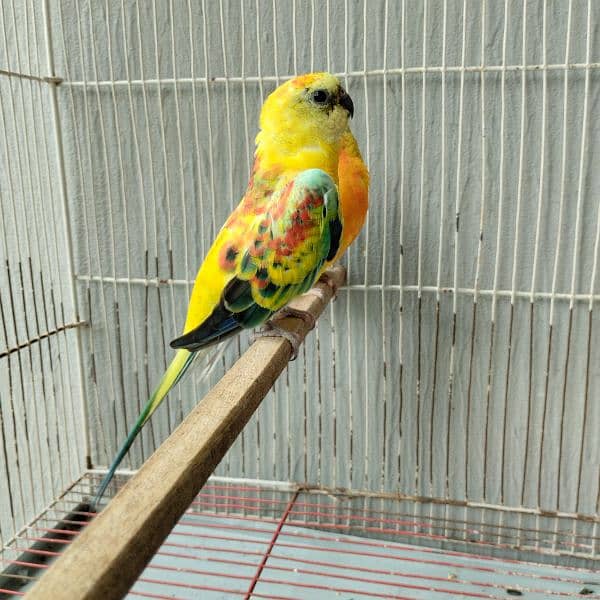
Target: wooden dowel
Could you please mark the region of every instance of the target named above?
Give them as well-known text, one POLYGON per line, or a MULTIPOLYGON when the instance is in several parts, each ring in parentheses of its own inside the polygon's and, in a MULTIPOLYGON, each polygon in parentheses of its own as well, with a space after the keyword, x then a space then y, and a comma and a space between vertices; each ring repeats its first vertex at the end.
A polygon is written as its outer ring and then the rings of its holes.
MULTIPOLYGON (((106 507, 73 542, 27 595, 32 600, 107 600, 123 598, 235 440, 290 359, 291 347, 286 338, 264 337, 258 339, 224 376, 106 507)), ((328 284, 320 282, 315 285, 319 293, 307 293, 289 305, 318 317, 332 297, 333 290, 328 284)), ((282 327, 305 338, 309 326, 300 318, 285 318, 280 323, 282 327)), ((335 286, 343 285, 346 270, 336 265, 326 273, 335 286)))

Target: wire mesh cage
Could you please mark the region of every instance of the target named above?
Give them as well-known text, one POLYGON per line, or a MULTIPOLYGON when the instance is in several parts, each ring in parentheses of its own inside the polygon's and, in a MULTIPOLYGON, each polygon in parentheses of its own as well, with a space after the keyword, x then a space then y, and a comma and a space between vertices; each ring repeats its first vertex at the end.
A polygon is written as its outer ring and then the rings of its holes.
MULTIPOLYGON (((333 502, 302 523, 308 529, 344 524, 343 533, 364 540, 396 541, 434 550, 551 563, 565 568, 598 568, 600 484, 600 338, 598 321, 600 221, 599 123, 600 5, 591 0, 421 1, 167 1, 13 0, 0 4, 0 541, 2 564, 13 563, 37 534, 64 518, 77 504, 46 514, 76 483, 89 493, 94 477, 109 463, 171 355, 167 343, 179 334, 197 267, 246 186, 262 102, 279 83, 298 73, 325 69, 338 75, 355 102, 353 129, 371 173, 370 210, 365 230, 347 254, 348 282, 215 472, 229 486, 255 479, 316 496, 301 500, 309 504, 346 493, 352 504, 333 502)), ((247 335, 228 345, 211 375, 182 382, 148 425, 126 459, 124 472, 136 470, 248 346, 247 335)), ((598 593, 600 585, 573 571, 573 588, 530 587, 531 594, 598 593)), ((439 592, 409 587, 378 588, 383 597, 434 597, 439 592)), ((214 502, 204 512, 235 516, 249 505, 214 502)), ((505 598, 509 584, 469 592, 505 598)), ((376 595, 373 590, 340 585, 338 594, 376 595)), ((246 597, 278 594, 255 583, 246 597)), ((452 598, 460 588, 437 586, 452 598)), ((291 586, 290 598, 310 592, 291 586)))

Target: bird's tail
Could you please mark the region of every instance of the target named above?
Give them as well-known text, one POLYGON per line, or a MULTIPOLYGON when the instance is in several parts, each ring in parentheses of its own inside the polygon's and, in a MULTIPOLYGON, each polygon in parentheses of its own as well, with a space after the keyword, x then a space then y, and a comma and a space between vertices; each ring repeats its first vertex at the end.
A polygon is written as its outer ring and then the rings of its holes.
POLYGON ((101 500, 119 465, 131 446, 144 425, 163 400, 172 387, 178 383, 194 361, 198 353, 192 352, 182 349, 177 352, 174 358, 166 370, 162 378, 147 402, 137 420, 120 449, 103 479, 97 492, 92 506, 97 508, 101 500))

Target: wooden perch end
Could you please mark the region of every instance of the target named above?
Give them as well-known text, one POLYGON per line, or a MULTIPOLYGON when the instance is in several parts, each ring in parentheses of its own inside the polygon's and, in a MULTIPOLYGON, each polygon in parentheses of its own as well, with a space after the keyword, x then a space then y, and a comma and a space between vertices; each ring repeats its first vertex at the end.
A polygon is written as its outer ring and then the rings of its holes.
MULTIPOLYGON (((120 598, 126 594, 235 440, 291 358, 291 346, 286 339, 278 337, 263 337, 257 339, 215 386, 96 518, 82 532, 29 592, 28 597, 33 600, 71 600, 75 599, 106 600, 120 598)), ((317 319, 333 295, 332 286, 320 281, 314 286, 320 290, 318 294, 309 292, 290 303, 293 308, 309 312, 317 319)), ((282 327, 297 334, 303 339, 309 331, 307 323, 298 318, 288 317, 277 323, 282 327)), ((345 281, 345 269, 337 264, 325 274, 336 288, 345 281)))

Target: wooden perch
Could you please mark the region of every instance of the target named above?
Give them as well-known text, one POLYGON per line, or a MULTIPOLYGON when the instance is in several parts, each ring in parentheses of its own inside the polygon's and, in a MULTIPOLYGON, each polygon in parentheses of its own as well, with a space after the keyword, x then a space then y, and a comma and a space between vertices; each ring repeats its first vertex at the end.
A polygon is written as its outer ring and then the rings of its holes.
MULTIPOLYGON (((251 346, 107 506, 75 540, 27 595, 32 600, 72 600, 76 599, 107 600, 124 597, 226 453, 285 367, 291 356, 291 344, 282 337, 261 337, 251 346)), ((316 284, 319 294, 309 292, 293 301, 290 305, 318 317, 331 299, 333 291, 330 285, 321 281, 316 284)), ((289 317, 280 321, 278 325, 305 338, 309 327, 302 319, 289 317)), ((345 281, 345 269, 336 265, 326 273, 336 288, 345 281)))

